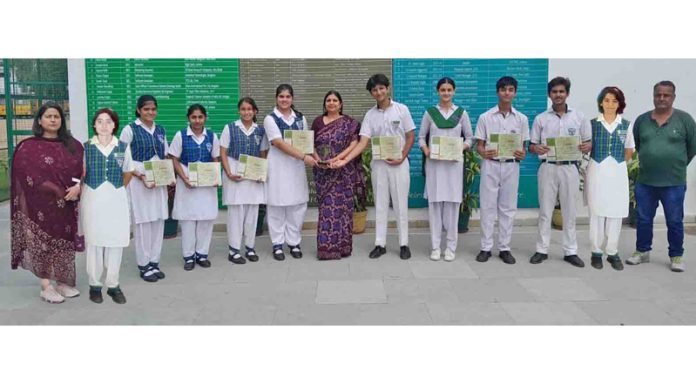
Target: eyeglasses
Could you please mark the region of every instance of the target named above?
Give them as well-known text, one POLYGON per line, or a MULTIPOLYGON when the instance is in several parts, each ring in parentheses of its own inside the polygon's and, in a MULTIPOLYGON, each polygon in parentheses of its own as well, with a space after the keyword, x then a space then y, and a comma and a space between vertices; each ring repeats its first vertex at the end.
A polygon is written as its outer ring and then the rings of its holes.
POLYGON ((95 123, 101 125, 113 125, 114 123, 114 121, 110 119, 103 120, 101 119, 97 119, 95 123))

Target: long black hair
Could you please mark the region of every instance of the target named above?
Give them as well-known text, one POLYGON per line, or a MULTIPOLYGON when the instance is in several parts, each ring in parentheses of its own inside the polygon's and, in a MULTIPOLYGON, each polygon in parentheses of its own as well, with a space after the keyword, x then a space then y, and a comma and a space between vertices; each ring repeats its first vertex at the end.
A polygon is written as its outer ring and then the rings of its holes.
POLYGON ((57 137, 70 152, 74 153, 73 137, 67 127, 65 115, 62 107, 55 102, 49 101, 42 105, 36 113, 32 126, 32 131, 35 137, 43 137, 44 129, 40 124, 41 119, 48 109, 56 109, 60 115, 61 121, 61 125, 57 133, 57 137))
MULTIPOLYGON (((287 90, 294 99, 294 91, 291 85, 287 84, 283 83, 285 84, 280 84, 276 89, 275 97, 277 98, 280 93, 287 90)), ((293 103, 290 107, 298 116, 302 116, 302 112, 301 114, 296 108, 293 103)))

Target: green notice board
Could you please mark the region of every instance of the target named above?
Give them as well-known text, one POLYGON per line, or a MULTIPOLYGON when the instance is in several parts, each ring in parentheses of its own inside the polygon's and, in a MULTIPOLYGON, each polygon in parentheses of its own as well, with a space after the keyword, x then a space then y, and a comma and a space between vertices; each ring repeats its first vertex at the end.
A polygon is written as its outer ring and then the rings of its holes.
MULTIPOLYGON (((207 126, 219 135, 222 131, 225 124, 238 118, 237 102, 240 98, 239 75, 239 59, 85 59, 86 75, 88 123, 96 110, 105 107, 111 108, 119 114, 121 128, 134 120, 137 98, 144 93, 154 95, 158 102, 158 115, 155 121, 165 128, 169 143, 177 131, 185 129, 188 123, 186 114, 189 104, 200 103, 207 109, 208 117, 207 126)), ((223 201, 219 198, 220 207, 223 201)), ((91 137, 91 126, 89 130, 91 137)))
POLYGON ((110 107, 119 114, 121 128, 135 119, 135 111, 137 99, 141 94, 150 94, 156 97, 158 102, 158 112, 157 123, 165 127, 169 141, 179 131, 187 126, 186 112, 189 105, 199 103, 206 107, 209 117, 207 126, 219 134, 226 123, 239 118, 236 105, 239 98, 239 59, 86 59, 86 73, 88 116, 89 121, 96 110, 103 107, 110 107))

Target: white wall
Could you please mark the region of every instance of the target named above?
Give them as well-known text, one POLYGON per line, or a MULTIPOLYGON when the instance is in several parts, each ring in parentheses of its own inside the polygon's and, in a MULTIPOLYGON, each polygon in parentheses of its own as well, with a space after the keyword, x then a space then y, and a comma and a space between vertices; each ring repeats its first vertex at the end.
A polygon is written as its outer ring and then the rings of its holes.
POLYGON ((70 107, 70 130, 74 137, 81 142, 85 142, 89 137, 90 128, 88 125, 87 106, 86 87, 86 76, 85 63, 84 59, 68 59, 68 87, 70 107))
MULTIPOLYGON (((569 77, 571 81, 571 91, 568 103, 582 110, 588 118, 597 114, 596 97, 604 86, 616 86, 622 89, 626 97, 627 107, 624 114, 628 120, 633 120, 642 113, 653 109, 652 98, 653 85, 662 80, 672 80, 676 86, 676 98, 674 107, 688 112, 696 118, 696 60, 692 59, 671 60, 667 59, 549 59, 549 79, 559 75, 569 77)), ((685 214, 690 217, 696 214, 696 160, 693 160, 687 171, 687 192, 685 204, 685 214)))

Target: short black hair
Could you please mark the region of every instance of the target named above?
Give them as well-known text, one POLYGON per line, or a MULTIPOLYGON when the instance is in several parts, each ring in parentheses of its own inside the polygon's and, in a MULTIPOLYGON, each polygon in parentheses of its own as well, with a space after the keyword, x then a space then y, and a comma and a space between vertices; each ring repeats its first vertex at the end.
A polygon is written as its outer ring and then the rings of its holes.
POLYGON ((624 93, 617 87, 613 86, 610 86, 603 88, 599 95, 597 99, 599 112, 604 114, 604 110, 602 106, 603 99, 605 98, 607 94, 611 94, 615 96, 619 104, 617 111, 618 115, 619 114, 623 113, 626 106, 625 97, 624 93))
POLYGON ((436 89, 437 90, 444 84, 448 84, 452 85, 453 89, 456 89, 456 86, 455 82, 452 78, 448 77, 443 77, 437 82, 436 89))
POLYGON ((377 86, 378 85, 382 85, 389 88, 390 82, 387 76, 383 74, 375 74, 368 79, 366 86, 366 91, 371 92, 373 88, 377 86))
POLYGON ((551 89, 559 85, 563 85, 565 87, 566 93, 570 93, 571 83, 569 79, 568 78, 559 76, 554 78, 548 82, 547 89, 547 95, 548 93, 550 96, 551 89))
POLYGON ((496 85, 496 91, 497 91, 510 85, 514 87, 515 91, 517 91, 518 85, 518 81, 514 78, 510 76, 504 76, 497 80, 496 85))
POLYGON ((667 80, 663 80, 655 84, 654 87, 653 92, 655 92, 658 86, 668 86, 672 88, 673 92, 673 94, 676 94, 676 88, 675 84, 671 81, 667 80))

